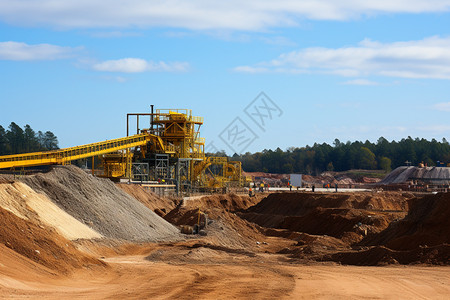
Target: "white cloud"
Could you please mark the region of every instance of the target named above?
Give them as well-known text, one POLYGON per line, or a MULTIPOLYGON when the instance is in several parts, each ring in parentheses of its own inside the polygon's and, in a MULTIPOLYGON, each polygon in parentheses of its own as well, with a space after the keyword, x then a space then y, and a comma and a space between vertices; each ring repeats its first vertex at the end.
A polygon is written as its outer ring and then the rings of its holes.
POLYGON ((450 130, 450 125, 444 125, 440 124, 442 125, 430 125, 416 128, 416 132, 422 132, 425 134, 442 135, 440 134, 448 135, 448 133, 450 130))
POLYGON ((269 69, 261 67, 242 66, 241 66, 234 68, 234 71, 238 72, 253 73, 261 73, 268 72, 269 70, 269 69))
POLYGON ((122 59, 114 60, 110 60, 94 64, 93 69, 97 71, 110 72, 137 73, 151 71, 158 72, 184 72, 188 70, 189 64, 185 62, 168 62, 168 63, 160 61, 160 62, 147 61, 143 59, 137 58, 124 58, 122 59))
MULTIPOLYGON (((235 68, 235 71, 255 73, 255 70, 261 70, 275 72, 304 73, 323 73, 349 77, 357 77, 374 75, 394 77, 413 78, 427 78, 450 79, 450 38, 432 37, 421 40, 415 41, 383 43, 365 40, 353 47, 334 48, 305 48, 300 50, 282 54, 274 60, 259 63, 253 66, 240 66, 235 68)), ((352 84, 365 82, 359 79, 352 84)))
POLYGON ((42 25, 60 28, 89 28, 112 27, 116 28, 133 27, 159 27, 163 26, 194 29, 203 29, 257 30, 285 26, 297 26, 303 19, 320 20, 346 20, 381 14, 404 13, 439 13, 449 11, 450 7, 450 0, 384 0, 372 1, 350 0, 343 1, 329 0, 277 0, 254 0, 240 1, 236 0, 220 1, 192 0, 188 1, 170 0, 161 1, 153 0, 111 0, 106 2, 99 0, 67 0, 63 1, 45 0, 1 0, 0 5, 0 21, 18 25, 33 26, 42 25))
POLYGON ((101 76, 100 78, 104 80, 117 82, 122 83, 124 83, 128 81, 128 79, 124 77, 120 76, 101 76))
POLYGON ((133 37, 137 37, 142 36, 142 34, 138 32, 131 32, 113 31, 109 31, 107 32, 96 32, 89 34, 93 37, 100 38, 114 38, 133 37))
POLYGON ((276 36, 274 37, 261 37, 260 40, 265 43, 267 44, 281 46, 288 46, 293 47, 291 46, 296 46, 296 43, 285 37, 281 36, 276 36))
POLYGON ((28 61, 37 60, 52 60, 68 58, 81 48, 75 48, 56 46, 57 45, 43 44, 30 45, 20 42, 9 41, 5 42, 0 42, 0 60, 28 61))
POLYGON ((450 112, 450 102, 445 102, 447 103, 438 103, 434 105, 434 109, 441 111, 450 112))
POLYGON ((379 85, 379 83, 365 79, 353 79, 355 80, 350 80, 343 83, 345 85, 353 85, 370 86, 379 85))

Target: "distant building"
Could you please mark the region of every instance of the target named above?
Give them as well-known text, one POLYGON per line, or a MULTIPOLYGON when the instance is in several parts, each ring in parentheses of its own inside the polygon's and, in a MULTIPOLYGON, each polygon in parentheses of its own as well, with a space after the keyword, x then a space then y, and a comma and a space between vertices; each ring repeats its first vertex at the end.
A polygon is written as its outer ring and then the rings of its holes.
POLYGON ((296 187, 301 187, 302 185, 302 175, 300 174, 290 174, 290 185, 296 187))

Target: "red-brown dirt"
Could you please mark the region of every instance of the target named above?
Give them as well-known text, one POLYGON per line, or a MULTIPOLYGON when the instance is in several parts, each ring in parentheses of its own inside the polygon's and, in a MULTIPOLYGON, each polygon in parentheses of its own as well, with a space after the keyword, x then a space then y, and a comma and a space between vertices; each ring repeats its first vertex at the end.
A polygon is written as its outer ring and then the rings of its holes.
POLYGON ((415 248, 410 250, 402 251, 393 250, 383 246, 375 246, 365 250, 341 252, 330 255, 325 255, 321 260, 329 260, 339 262, 343 264, 369 266, 395 264, 417 264, 450 265, 450 244, 442 244, 436 246, 420 248, 415 248))
POLYGON ((82 268, 105 267, 105 263, 81 252, 76 249, 72 242, 58 235, 52 228, 24 220, 0 207, 0 243, 20 254, 56 272, 66 274, 78 268, 82 268))
POLYGON ((189 200, 184 200, 183 204, 174 209, 163 218, 175 225, 188 225, 193 226, 198 223, 198 216, 199 208, 201 213, 200 222, 205 222, 205 216, 207 220, 206 228, 204 230, 206 236, 203 240, 203 243, 210 243, 224 247, 237 249, 248 248, 252 249, 260 247, 258 243, 263 243, 267 238, 262 232, 261 228, 257 225, 242 219, 235 214, 235 212, 245 209, 259 202, 266 194, 259 194, 253 198, 246 195, 226 194, 224 195, 213 195, 196 198, 189 200))
POLYGON ((194 200, 184 200, 184 207, 198 208, 203 209, 220 209, 229 211, 233 212, 243 210, 255 205, 260 202, 264 198, 269 194, 263 193, 258 193, 254 196, 250 197, 247 195, 240 195, 231 193, 229 194, 210 195, 199 197, 195 197, 194 200))
POLYGON ((440 194, 426 196, 422 198, 410 199, 410 209, 408 214, 403 220, 393 223, 384 231, 377 235, 368 238, 361 243, 363 245, 384 245, 388 248, 401 251, 404 250, 412 250, 420 247, 424 248, 442 245, 450 245, 450 193, 438 193, 440 194))
MULTIPOLYGON (((305 218, 302 226, 306 227, 313 217, 323 214, 318 223, 326 232, 331 233, 335 229, 325 223, 338 223, 336 237, 325 234, 312 234, 284 229, 260 227, 237 216, 255 209, 261 199, 240 195, 218 195, 188 200, 167 215, 176 223, 195 222, 198 209, 207 214, 212 223, 207 225, 206 236, 192 235, 181 241, 157 243, 135 243, 105 240, 86 240, 76 242, 78 249, 100 258, 108 267, 97 267, 87 264, 72 262, 59 254, 49 251, 49 255, 59 255, 64 261, 47 258, 48 262, 40 261, 24 250, 35 262, 9 248, 0 245, 0 297, 52 299, 68 298, 95 299, 113 298, 194 299, 305 299, 329 297, 334 299, 419 298, 445 298, 450 292, 450 273, 448 267, 397 266, 371 267, 366 265, 406 264, 419 262, 441 264, 448 250, 448 245, 422 246, 408 252, 390 249, 385 246, 359 246, 355 244, 362 235, 360 230, 352 227, 350 232, 346 231, 345 222, 359 218, 365 223, 374 220, 372 225, 361 224, 378 228, 385 226, 383 217, 375 218, 387 214, 406 214, 402 210, 392 211, 401 208, 406 208, 405 199, 412 199, 411 195, 382 193, 376 194, 364 193, 349 196, 343 200, 333 195, 317 194, 317 203, 307 195, 301 206, 293 195, 270 195, 272 205, 282 204, 286 206, 276 208, 266 203, 268 210, 276 211, 283 220, 294 228, 298 226, 295 218, 305 218), (290 201, 276 203, 277 197, 293 197, 290 201), (345 264, 365 265, 362 267, 340 266, 330 260, 345 264), (60 264, 64 270, 53 271, 56 264, 60 264), (55 273, 70 272, 70 276, 60 276, 55 273)), ((35 244, 25 244, 37 237, 42 250, 64 248, 66 241, 49 228, 19 219, 7 211, 0 211, 1 225, 7 233, 0 236, 14 235, 13 242, 34 249, 35 244), (17 227, 6 225, 14 223, 17 227)), ((444 204, 434 198, 433 204, 416 202, 420 210, 414 209, 416 200, 411 201, 411 220, 436 219, 437 223, 432 226, 427 223, 416 226, 430 234, 436 231, 445 233, 438 223, 447 224, 444 218, 447 212, 437 219, 437 208, 444 210, 444 204), (415 210, 422 212, 415 216, 415 210)), ((67 252, 74 259, 83 262, 72 245, 75 253, 67 252)), ((271 216, 260 209, 262 215, 271 216)), ((268 199, 262 199, 260 206, 268 199)))
POLYGON ((159 215, 163 216, 175 208, 176 204, 174 200, 165 197, 161 197, 137 184, 125 184, 121 183, 116 185, 122 190, 136 199, 159 215))
POLYGON ((407 210, 407 200, 414 196, 409 194, 391 193, 313 193, 302 192, 298 193, 277 193, 271 194, 256 205, 238 214, 243 218, 266 228, 286 229, 292 232, 301 232, 313 235, 326 235, 339 238, 350 244, 358 241, 368 234, 380 232, 387 227, 392 220, 403 218, 407 210))
POLYGON ((450 224, 448 216, 450 212, 450 194, 429 195, 423 198, 416 198, 411 194, 389 193, 328 194, 308 193, 279 193, 270 195, 254 206, 239 214, 241 217, 265 227, 264 233, 268 235, 284 237, 297 241, 296 245, 283 249, 278 253, 287 254, 296 259, 331 260, 346 264, 367 265, 374 265, 394 263, 407 264, 413 263, 450 264, 449 255, 450 224), (408 215, 404 218, 408 206, 410 207, 408 215))

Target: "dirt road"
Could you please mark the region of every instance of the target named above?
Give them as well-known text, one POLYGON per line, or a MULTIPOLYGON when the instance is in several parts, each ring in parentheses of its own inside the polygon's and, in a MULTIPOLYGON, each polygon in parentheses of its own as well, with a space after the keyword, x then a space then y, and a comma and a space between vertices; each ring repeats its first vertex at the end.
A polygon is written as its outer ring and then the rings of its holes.
POLYGON ((450 293, 450 267, 407 266, 363 267, 315 264, 311 265, 295 265, 273 259, 267 260, 262 256, 251 258, 236 255, 230 256, 227 263, 174 264, 170 262, 155 262, 146 260, 145 255, 104 258, 110 267, 103 270, 77 272, 68 277, 59 277, 45 273, 42 269, 36 269, 32 262, 17 265, 13 272, 5 273, 1 271, 5 266, 0 267, 0 298, 34 298, 45 299, 78 298, 101 299, 107 298, 174 299, 307 299, 322 298, 345 299, 445 299, 450 293))

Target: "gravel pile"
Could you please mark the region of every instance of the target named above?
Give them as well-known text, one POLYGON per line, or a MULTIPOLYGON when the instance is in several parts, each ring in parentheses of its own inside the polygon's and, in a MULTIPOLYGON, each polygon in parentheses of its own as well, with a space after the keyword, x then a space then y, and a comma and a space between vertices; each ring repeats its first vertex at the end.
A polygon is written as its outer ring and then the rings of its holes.
POLYGON ((379 184, 392 184, 405 183, 412 180, 417 179, 432 180, 437 183, 444 184, 450 184, 450 167, 428 167, 422 168, 411 166, 402 166, 404 167, 399 167, 394 170, 383 179, 379 184))
POLYGON ((178 229, 160 217, 144 205, 118 188, 109 180, 95 177, 74 166, 65 166, 63 167, 56 167, 49 173, 30 176, 21 179, 36 191, 44 193, 59 206, 75 218, 92 228, 106 237, 137 242, 147 242, 173 240, 180 236, 178 229))

